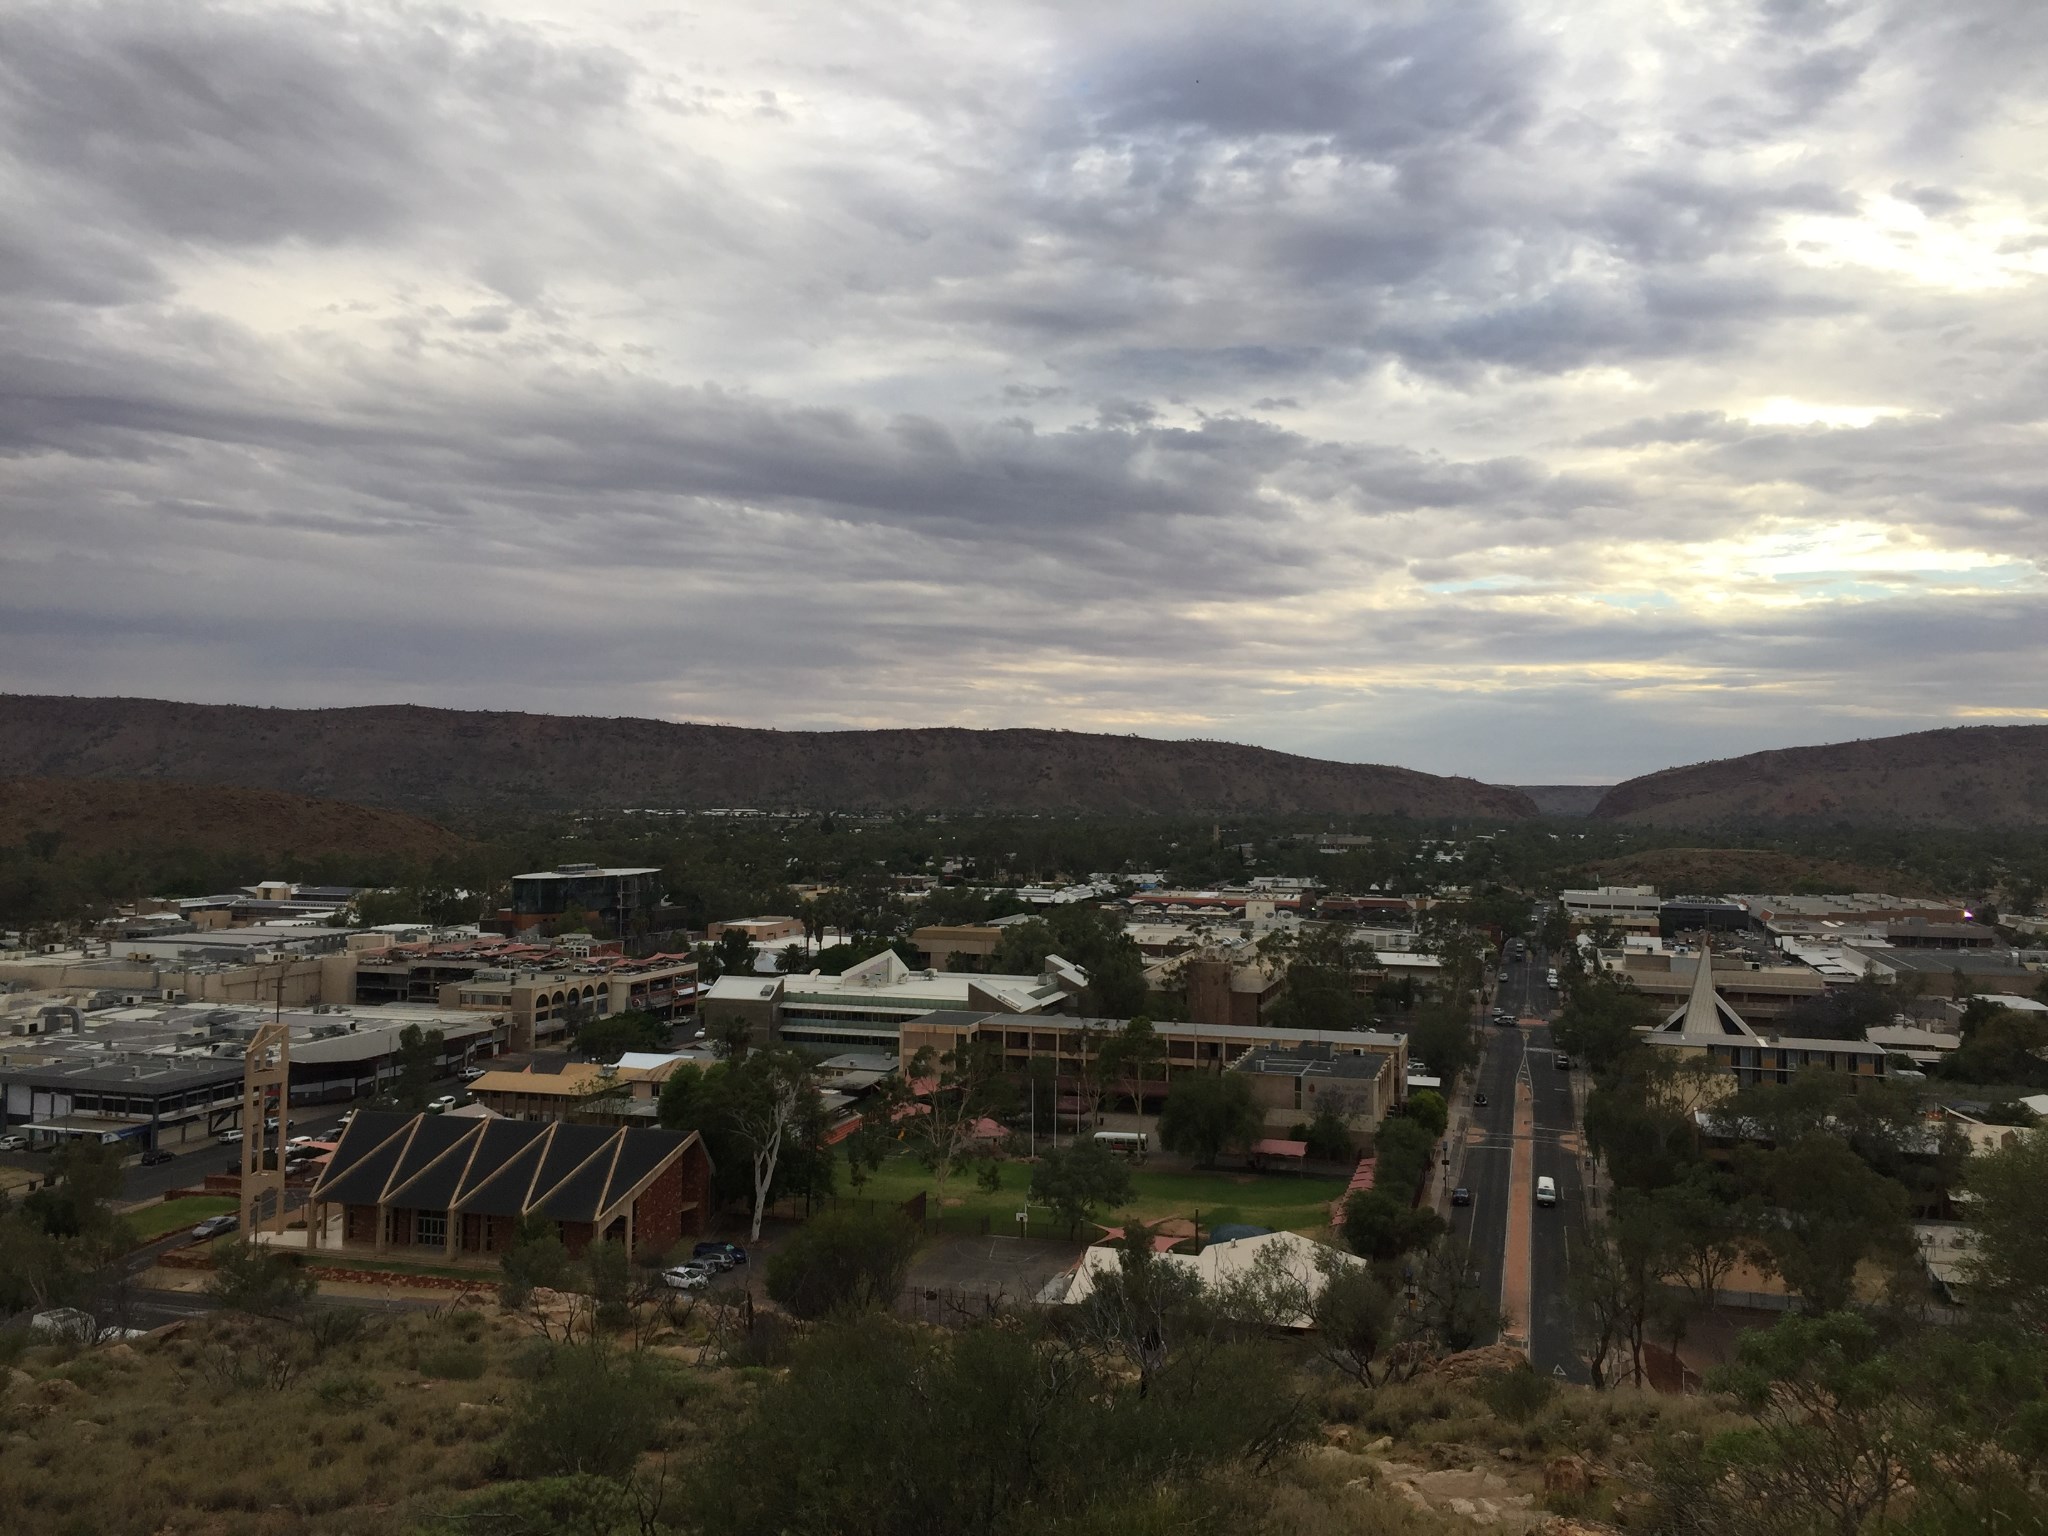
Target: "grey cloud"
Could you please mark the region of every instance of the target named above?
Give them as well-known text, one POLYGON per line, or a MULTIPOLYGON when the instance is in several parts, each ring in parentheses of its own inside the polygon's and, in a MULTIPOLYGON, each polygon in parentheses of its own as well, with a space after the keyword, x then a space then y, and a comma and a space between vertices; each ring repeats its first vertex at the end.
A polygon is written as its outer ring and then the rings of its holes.
POLYGON ((360 243, 390 235, 428 212, 506 192, 517 163, 498 157, 552 157, 595 114, 616 106, 627 85, 621 60, 603 53, 542 48, 526 35, 439 12, 425 25, 396 24, 371 8, 327 12, 320 19, 254 15, 178 0, 29 6, 0 20, 0 135, 13 155, 63 181, 93 186, 140 228, 167 237, 238 245, 294 238, 325 244, 360 243))

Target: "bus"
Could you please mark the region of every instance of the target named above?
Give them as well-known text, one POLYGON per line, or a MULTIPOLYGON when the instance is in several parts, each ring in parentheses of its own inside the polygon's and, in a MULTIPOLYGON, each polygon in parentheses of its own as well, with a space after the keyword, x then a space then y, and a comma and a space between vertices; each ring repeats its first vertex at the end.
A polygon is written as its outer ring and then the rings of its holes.
POLYGON ((1099 1147, 1142 1159, 1148 1151, 1148 1132, 1098 1131, 1093 1134, 1093 1141, 1099 1147))

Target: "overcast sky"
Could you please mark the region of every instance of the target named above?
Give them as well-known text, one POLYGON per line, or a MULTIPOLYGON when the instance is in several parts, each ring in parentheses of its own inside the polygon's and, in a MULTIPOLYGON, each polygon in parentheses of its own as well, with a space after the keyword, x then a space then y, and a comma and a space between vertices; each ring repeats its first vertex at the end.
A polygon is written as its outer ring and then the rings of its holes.
POLYGON ((226 5, 68 0, 0 8, 0 689, 302 705, 397 701, 809 727, 1022 724, 1216 738, 1515 782, 1592 781, 1768 746, 2048 717, 2047 4, 1565 1, 1202 4, 636 3, 226 5))

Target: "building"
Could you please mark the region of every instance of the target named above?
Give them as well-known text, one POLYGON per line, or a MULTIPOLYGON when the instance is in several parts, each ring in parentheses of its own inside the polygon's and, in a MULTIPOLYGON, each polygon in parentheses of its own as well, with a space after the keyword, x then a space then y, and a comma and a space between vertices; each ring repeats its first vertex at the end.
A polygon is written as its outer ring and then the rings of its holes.
POLYGON ((1739 903, 1722 898, 1693 896, 1674 898, 1662 903, 1658 910, 1658 932, 1666 939, 1693 932, 1743 932, 1751 927, 1750 913, 1739 903))
POLYGON ((1653 885, 1635 886, 1604 886, 1588 889, 1562 891, 1560 898, 1571 921, 1580 927, 1591 927, 1603 920, 1620 932, 1655 933, 1660 932, 1662 901, 1653 885))
POLYGON ((243 1058, 249 1041, 264 1024, 280 1021, 290 1032, 289 1101, 294 1106, 347 1101, 389 1089, 402 1073, 401 1038, 408 1025, 442 1034, 434 1073, 441 1076, 502 1051, 507 1030, 502 1016, 421 1008, 281 1010, 257 1006, 150 1005, 91 1009, 53 1002, 39 1012, 44 1029, 0 1040, 0 1123, 45 1145, 72 1135, 95 1135, 133 1144, 136 1150, 198 1142, 241 1126, 243 1058))
POLYGON ((1938 923, 1916 918, 1890 922, 1883 927, 1886 947, 1952 950, 1986 950, 2007 948, 2006 941, 1994 928, 1970 922, 1938 923))
MULTIPOLYGON (((1219 1290, 1253 1276, 1284 1277, 1303 1301, 1312 1305, 1333 1273, 1341 1269, 1366 1269, 1367 1260, 1292 1232, 1269 1232, 1207 1243, 1198 1254, 1160 1253, 1158 1262, 1186 1272, 1201 1281, 1205 1288, 1219 1290)), ((1104 1279, 1120 1270, 1123 1255, 1115 1245, 1099 1244, 1085 1250, 1075 1270, 1066 1278, 1061 1301, 1074 1306, 1088 1302, 1104 1279)), ((1304 1310, 1280 1325, 1303 1330, 1314 1327, 1312 1314, 1304 1310)))
POLYGON ((804 923, 799 919, 787 916, 758 916, 710 924, 705 931, 707 941, 715 943, 728 931, 743 932, 750 943, 758 947, 805 942, 807 936, 804 923))
POLYGON ((1720 996, 1751 1024, 1762 1024, 1782 1017, 1803 1001, 1821 996, 1828 983, 1818 971, 1806 966, 1767 966, 1759 962, 1722 957, 1716 961, 1703 946, 1697 955, 1680 951, 1648 954, 1626 953, 1615 970, 1638 990, 1659 1003, 1681 1002, 1693 993, 1697 971, 1706 964, 1715 970, 1713 983, 1720 996))
POLYGON ((508 932, 518 933, 561 922, 570 912, 594 914, 618 936, 633 932, 661 904, 660 869, 647 867, 608 868, 589 863, 568 863, 551 870, 517 875, 512 878, 512 906, 498 916, 508 932))
POLYGON ((439 1003, 445 1009, 487 1011, 503 1015, 511 1028, 509 1049, 522 1051, 560 1042, 580 1018, 601 1018, 633 1010, 671 1021, 690 1015, 699 998, 698 967, 688 956, 659 954, 637 959, 599 955, 534 967, 503 963, 476 970, 469 979, 441 986, 439 1003))
POLYGON ((936 1011, 961 1010, 1019 1015, 1043 1015, 1071 1012, 1088 983, 1085 972, 1053 955, 1038 976, 986 975, 911 969, 888 949, 838 974, 724 975, 704 993, 699 1020, 707 1032, 742 1023, 756 1045, 783 1043, 840 1049, 895 1049, 904 1023, 936 1011))
POLYGON ((1957 998, 1972 993, 2027 993, 2038 987, 2044 974, 2018 952, 2008 949, 1966 949, 1870 947, 1858 945, 1853 947, 1865 959, 1869 974, 1877 980, 1916 985, 1926 994, 1957 998))
MULTIPOLYGON (((1116 1086, 1116 1092, 1156 1096, 1169 1091, 1174 1074, 1195 1070, 1215 1072, 1232 1067, 1252 1051, 1329 1052, 1331 1056, 1383 1057, 1391 1061, 1391 1094, 1382 1089, 1378 1112, 1405 1099, 1408 1076, 1408 1050, 1406 1036, 1378 1032, 1312 1031, 1157 1021, 1153 1024, 1163 1058, 1156 1074, 1141 1085, 1130 1081, 1116 1086)), ((929 1013, 901 1027, 898 1063, 906 1066, 921 1049, 942 1057, 966 1044, 985 1044, 998 1050, 1004 1071, 1028 1073, 1036 1061, 1049 1064, 1056 1077, 1081 1074, 1098 1042, 1122 1028, 1122 1020, 1052 1016, 1026 1018, 966 1010, 929 1013)))
POLYGON ((1685 1000, 1644 1037, 1652 1047, 1705 1057, 1731 1074, 1732 1085, 1745 1087, 1767 1082, 1786 1083, 1800 1070, 1814 1068, 1875 1080, 1886 1076, 1886 1049, 1870 1042, 1761 1035, 1720 993, 1710 954, 1703 949, 1685 1000))
POLYGON ((976 967, 987 965, 993 958, 1000 944, 1003 928, 993 924, 959 924, 955 925, 926 925, 912 932, 910 939, 924 966, 942 971, 954 970, 956 956, 976 967))
POLYGON ((473 1100, 505 1118, 535 1121, 572 1118, 634 1124, 654 1118, 662 1085, 678 1066, 691 1058, 681 1054, 647 1058, 631 1052, 617 1064, 567 1063, 558 1072, 516 1071, 489 1072, 469 1084, 468 1093, 473 1100))
POLYGON ((1960 906, 1928 898, 1908 898, 1885 893, 1865 892, 1825 895, 1777 895, 1737 893, 1729 898, 1744 906, 1756 924, 1774 934, 1821 932, 1831 926, 1882 924, 1917 919, 1933 923, 1959 923, 1970 915, 1960 906))
POLYGON ((1262 1108, 1266 1135, 1284 1134, 1328 1108, 1341 1115, 1358 1143, 1368 1142, 1390 1108, 1406 1098, 1405 1052, 1394 1044, 1403 1037, 1375 1034, 1358 1036, 1358 1044, 1343 1048, 1333 1044, 1254 1048, 1240 1056, 1233 1068, 1251 1081, 1254 1101, 1262 1108))
POLYGON ((665 1130, 363 1111, 350 1122, 308 1198, 310 1247, 393 1256, 490 1263, 515 1242, 522 1223, 537 1217, 552 1222, 572 1256, 598 1241, 618 1241, 634 1257, 657 1257, 703 1229, 710 1203, 712 1164, 699 1136, 665 1130))
POLYGON ((1180 978, 1186 990, 1186 1008, 1191 1020, 1205 1024, 1255 1027, 1262 1023, 1265 1011, 1277 999, 1285 985, 1284 968, 1250 954, 1242 956, 1211 953, 1187 958, 1180 963, 1180 978))

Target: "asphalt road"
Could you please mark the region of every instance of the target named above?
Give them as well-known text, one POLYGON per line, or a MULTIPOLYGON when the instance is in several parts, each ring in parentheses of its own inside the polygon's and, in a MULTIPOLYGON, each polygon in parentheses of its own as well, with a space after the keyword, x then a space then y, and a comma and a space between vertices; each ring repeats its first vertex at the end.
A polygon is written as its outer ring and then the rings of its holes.
POLYGON ((1505 1257, 1516 1082, 1526 1074, 1536 1107, 1531 1177, 1550 1176, 1558 1184, 1559 1204, 1531 1212, 1529 1357, 1537 1371, 1583 1382, 1587 1376, 1573 1344, 1567 1294, 1571 1245, 1582 1224, 1581 1182, 1570 1074, 1554 1067, 1555 1048, 1547 1023, 1557 996, 1546 986, 1547 956, 1532 943, 1524 960, 1503 965, 1509 979, 1498 986, 1494 1006, 1507 1008, 1526 1022, 1522 1028, 1484 1026, 1484 1053, 1473 1084, 1490 1102, 1471 1113, 1477 1139, 1468 1139, 1463 1182, 1473 1195, 1471 1206, 1452 1209, 1453 1231, 1470 1245, 1482 1290, 1497 1301, 1501 1297, 1505 1257))

